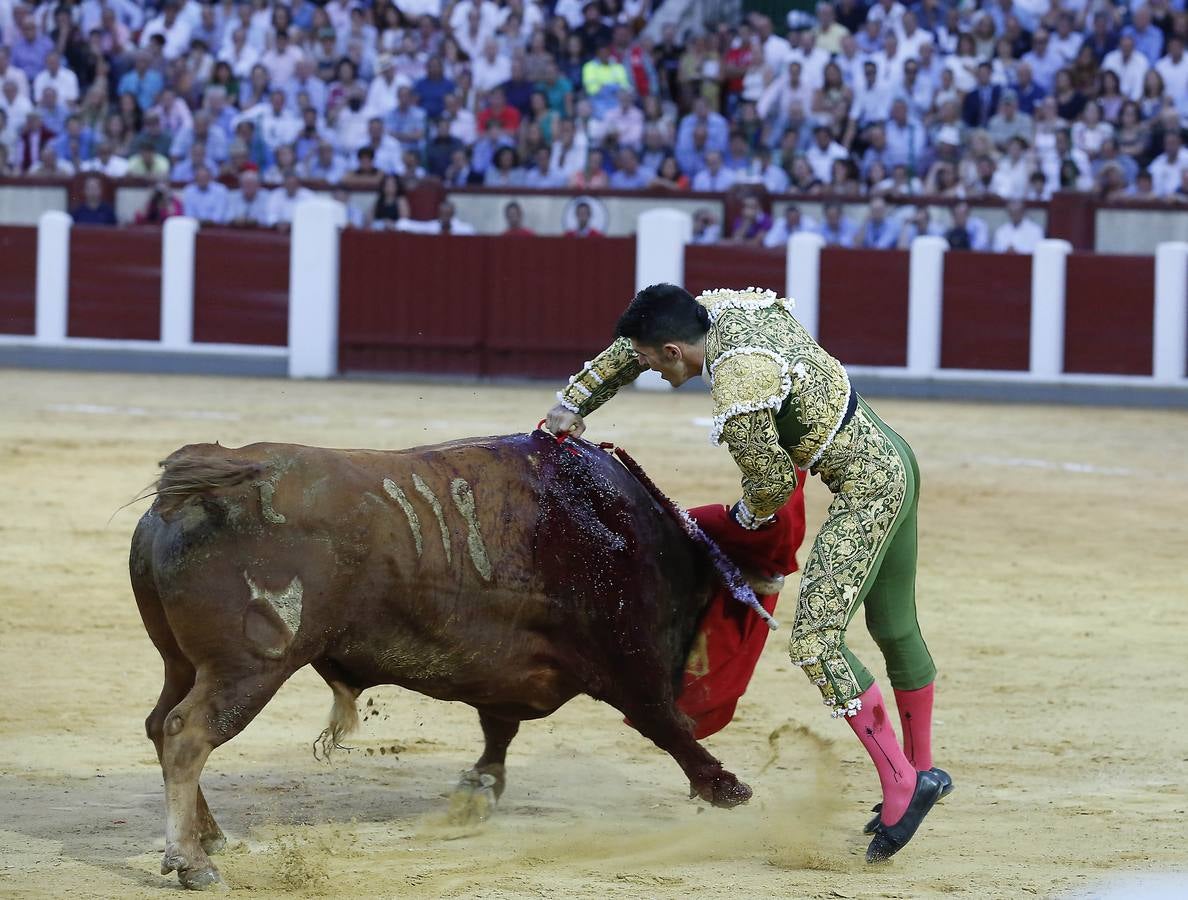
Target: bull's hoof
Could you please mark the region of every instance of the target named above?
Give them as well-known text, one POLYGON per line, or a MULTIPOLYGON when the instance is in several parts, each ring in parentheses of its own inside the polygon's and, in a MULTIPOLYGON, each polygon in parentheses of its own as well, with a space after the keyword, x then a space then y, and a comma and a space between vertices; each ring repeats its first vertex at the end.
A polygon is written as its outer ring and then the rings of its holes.
POLYGON ((451 794, 446 815, 448 822, 453 825, 472 825, 480 823, 489 818, 497 804, 496 777, 491 774, 483 774, 473 769, 463 773, 457 786, 451 794))
POLYGON ((707 784, 703 785, 696 789, 696 793, 716 807, 729 809, 747 802, 752 796, 752 791, 750 787, 736 778, 733 774, 723 771, 717 775, 707 784))
POLYGON ((176 845, 167 846, 162 860, 161 875, 167 875, 176 870, 180 882, 185 888, 193 890, 208 890, 226 888, 218 871, 203 855, 201 863, 180 850, 176 845))
POLYGON ((494 782, 491 786, 493 790, 496 800, 500 799, 506 787, 506 772, 504 764, 488 764, 476 770, 480 775, 488 775, 494 778, 494 782))

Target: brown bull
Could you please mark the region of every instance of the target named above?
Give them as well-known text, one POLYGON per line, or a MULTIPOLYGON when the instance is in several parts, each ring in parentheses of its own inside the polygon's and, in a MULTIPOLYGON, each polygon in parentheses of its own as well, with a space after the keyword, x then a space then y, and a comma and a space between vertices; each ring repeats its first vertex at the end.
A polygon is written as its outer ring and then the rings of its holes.
POLYGON ((393 683, 439 699, 464 701, 477 709, 486 745, 470 776, 503 791, 505 753, 522 720, 547 716, 577 694, 585 693, 618 709, 681 766, 696 794, 725 808, 748 800, 751 792, 692 738, 688 721, 673 704, 699 617, 717 582, 709 557, 626 468, 592 445, 570 441, 565 447, 539 434, 470 440, 404 451, 333 450, 260 443, 236 450, 210 445, 188 445, 165 461, 155 501, 135 529, 130 556, 131 581, 145 626, 165 662, 165 686, 145 726, 161 760, 168 809, 163 874, 175 870, 186 887, 206 887, 221 880, 208 856, 225 842, 199 788, 199 776, 211 750, 239 734, 297 669, 312 664, 334 691, 330 743, 356 723, 355 700, 366 687, 393 683))

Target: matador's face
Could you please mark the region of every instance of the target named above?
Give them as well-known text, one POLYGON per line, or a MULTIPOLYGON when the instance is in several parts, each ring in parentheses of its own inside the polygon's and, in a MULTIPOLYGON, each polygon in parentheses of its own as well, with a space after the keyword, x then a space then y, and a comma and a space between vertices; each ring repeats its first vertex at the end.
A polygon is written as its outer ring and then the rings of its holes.
POLYGON ((687 346, 676 342, 667 343, 656 347, 641 344, 633 338, 631 342, 639 363, 643 367, 657 372, 674 387, 679 387, 691 378, 700 374, 700 366, 693 367, 687 359, 687 346))

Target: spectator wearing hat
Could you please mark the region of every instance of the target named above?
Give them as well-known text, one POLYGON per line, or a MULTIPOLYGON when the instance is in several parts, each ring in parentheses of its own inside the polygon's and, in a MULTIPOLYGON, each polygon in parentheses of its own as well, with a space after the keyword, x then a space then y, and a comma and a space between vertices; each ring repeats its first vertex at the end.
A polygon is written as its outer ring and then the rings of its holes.
POLYGON ((1022 137, 1029 145, 1033 139, 1034 124, 1031 116, 1019 111, 1017 93, 1009 89, 1003 92, 997 113, 987 122, 987 130, 995 146, 1000 150, 1004 150, 1013 137, 1022 137))
POLYGON ((999 226, 994 232, 993 247, 994 252, 1029 254, 1033 253, 1040 240, 1044 237, 1043 230, 1034 222, 1026 218, 1024 205, 1021 199, 1009 200, 1007 207, 1008 221, 999 226))
POLYGON ((209 166, 200 162, 195 168, 192 182, 182 190, 182 206, 186 215, 205 223, 222 224, 226 221, 229 191, 223 184, 213 180, 213 174, 209 166))
POLYGON ((376 76, 369 85, 364 106, 369 116, 384 116, 396 107, 399 99, 398 92, 401 87, 411 87, 410 81, 396 72, 392 55, 382 52, 376 59, 376 76))
POLYGON ((971 215, 971 209, 968 203, 963 201, 956 204, 952 210, 953 221, 951 227, 943 234, 952 250, 963 250, 986 251, 989 245, 989 231, 984 221, 971 215))
POLYGON ((141 135, 134 143, 134 152, 128 163, 127 176, 134 177, 163 178, 168 176, 170 171, 169 158, 157 151, 152 138, 147 135, 141 135))
POLYGON ((115 213, 111 205, 104 201, 101 178, 96 177, 89 177, 83 182, 84 197, 83 202, 71 210, 71 216, 75 224, 87 224, 112 226, 117 224, 115 213))
POLYGON ((226 223, 236 227, 255 227, 266 226, 269 221, 269 194, 261 188, 259 173, 253 168, 248 168, 239 174, 239 188, 228 195, 226 207, 226 223))

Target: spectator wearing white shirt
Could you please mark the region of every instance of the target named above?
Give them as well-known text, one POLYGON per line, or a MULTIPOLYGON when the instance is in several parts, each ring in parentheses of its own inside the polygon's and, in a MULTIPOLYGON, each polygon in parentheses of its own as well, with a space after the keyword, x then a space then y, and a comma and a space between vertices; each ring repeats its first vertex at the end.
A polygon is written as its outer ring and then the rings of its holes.
POLYGON ((15 133, 19 133, 22 129, 28 115, 34 111, 34 106, 29 97, 19 93, 18 85, 14 79, 10 78, 0 84, 0 109, 3 109, 8 119, 10 129, 15 133))
POLYGON ((11 52, 7 44, 0 43, 0 86, 10 80, 14 82, 17 94, 28 99, 30 95, 30 89, 28 77, 23 70, 11 64, 11 52))
POLYGON ((696 192, 725 192, 735 183, 736 177, 733 171, 723 166, 723 156, 719 151, 713 150, 706 154, 706 166, 694 176, 691 183, 691 189, 696 192))
POLYGON ((1054 91, 1056 72, 1064 67, 1064 61, 1060 53, 1051 46, 1050 36, 1046 29, 1038 28, 1032 36, 1032 49, 1022 57, 1022 61, 1029 65, 1034 80, 1048 95, 1054 91))
POLYGON ((449 131, 450 135, 467 145, 473 144, 477 138, 477 122, 475 114, 469 109, 463 106, 457 94, 452 93, 445 96, 443 118, 448 118, 450 124, 449 131))
POLYGON ((886 142, 885 163, 889 168, 898 165, 906 165, 912 174, 919 174, 925 169, 928 138, 927 130, 923 124, 909 116, 907 102, 901 97, 893 101, 890 115, 884 127, 886 142))
POLYGON ((1021 136, 1017 135, 1010 139, 1007 145, 1007 152, 999 161, 991 185, 990 192, 1002 198, 1015 199, 1022 197, 1026 191, 1029 178, 1033 169, 1033 164, 1027 153, 1027 140, 1021 136))
MULTIPOLYGON (((448 24, 451 31, 455 33, 463 30, 472 16, 472 12, 477 12, 481 28, 490 34, 495 32, 503 22, 506 13, 502 14, 498 6, 490 0, 460 0, 451 11, 448 24)), ((571 28, 578 28, 582 23, 581 9, 577 12, 579 17, 576 24, 571 24, 571 28)))
POLYGON ((396 108, 398 101, 398 92, 401 87, 411 87, 411 82, 396 72, 393 58, 388 54, 380 54, 376 61, 376 76, 369 85, 365 104, 367 115, 383 117, 396 108))
POLYGON ((1182 180, 1182 173, 1188 169, 1188 156, 1183 147, 1182 135, 1179 131, 1169 130, 1163 136, 1163 152, 1150 163, 1148 170, 1151 176, 1153 192, 1161 197, 1171 197, 1179 190, 1182 180))
POLYGON ((849 154, 842 145, 835 141, 829 129, 822 125, 818 125, 813 131, 814 143, 804 155, 815 177, 823 184, 831 183, 833 161, 847 159, 849 154))
POLYGON ((756 21, 756 30, 762 50, 764 61, 769 71, 778 76, 784 69, 791 57, 792 48, 790 42, 785 38, 774 34, 772 22, 768 16, 760 16, 756 21))
POLYGON ((246 29, 239 27, 231 30, 227 42, 217 56, 220 61, 228 63, 236 77, 243 79, 248 78, 254 66, 259 62, 260 56, 258 51, 248 42, 248 33, 246 29))
POLYGON ((999 226, 994 232, 993 248, 994 252, 1005 253, 1031 254, 1044 236, 1043 230, 1037 224, 1026 218, 1024 205, 1021 200, 1011 200, 1007 205, 1008 221, 999 226))
POLYGON ((898 93, 907 101, 911 117, 924 122, 932 110, 935 93, 932 85, 925 79, 920 76, 919 63, 915 58, 909 58, 904 61, 901 80, 898 87, 898 93))
POLYGON ((302 186, 295 171, 291 169, 285 173, 283 185, 273 190, 270 196, 268 206, 268 224, 287 231, 291 226, 297 205, 303 201, 314 197, 313 192, 302 186))
POLYGON ((889 115, 893 96, 891 88, 879 80, 877 63, 867 59, 863 64, 863 80, 855 89, 854 99, 851 105, 849 131, 847 135, 847 144, 851 141, 855 132, 859 132, 873 124, 883 122, 889 115))
POLYGON ((900 49, 905 59, 919 58, 922 45, 934 43, 933 34, 918 27, 916 14, 911 10, 906 10, 900 23, 899 28, 895 31, 900 49))
POLYGON ((907 11, 905 6, 897 0, 880 0, 871 6, 867 14, 867 21, 878 22, 883 30, 897 30, 901 28, 903 17, 907 11))
POLYGON ((236 226, 266 226, 269 222, 269 194, 261 189, 259 175, 254 169, 248 169, 239 174, 239 190, 232 192, 228 197, 226 209, 226 223, 236 226))
POLYGON ((1150 64, 1145 56, 1136 50, 1133 35, 1125 34, 1120 38, 1118 48, 1106 54, 1102 62, 1102 69, 1112 71, 1119 76, 1121 93, 1130 99, 1138 101, 1142 96, 1143 81, 1150 64))
POLYGON ((291 43, 289 34, 286 29, 278 29, 275 36, 275 45, 261 56, 260 63, 269 72, 270 84, 278 87, 285 86, 293 77, 296 72, 298 63, 304 59, 305 55, 300 46, 291 43))
POLYGON ((569 184, 579 172, 583 172, 586 165, 588 141, 584 133, 576 132, 572 119, 561 119, 557 125, 555 139, 552 146, 549 172, 563 184, 569 184))
POLYGON ((1061 12, 1057 20, 1056 32, 1049 36, 1051 47, 1063 61, 1065 65, 1072 65, 1083 42, 1083 36, 1075 31, 1073 15, 1068 12, 1061 12))
POLYGON ((423 234, 440 235, 473 235, 477 233, 474 226, 457 218, 453 203, 444 199, 439 206, 438 217, 427 222, 410 219, 399 219, 396 224, 397 230, 423 234))
POLYGON ((630 91, 620 90, 616 97, 616 106, 605 115, 604 120, 607 135, 615 135, 619 146, 632 148, 638 150, 642 147, 644 122, 643 112, 633 103, 633 96, 630 91))
POLYGON ((302 127, 301 121, 291 114, 287 108, 285 95, 282 90, 276 89, 269 94, 267 102, 261 102, 242 113, 236 120, 236 125, 245 120, 253 122, 257 133, 269 149, 274 151, 280 145, 293 143, 302 127))
POLYGON ((508 81, 511 76, 511 63, 509 58, 499 54, 499 43, 493 39, 489 39, 484 43, 481 55, 472 62, 473 83, 476 90, 484 93, 508 81))
POLYGON ((32 88, 34 102, 40 102, 46 87, 54 88, 61 103, 71 106, 77 102, 79 97, 79 85, 77 77, 71 70, 62 65, 61 54, 53 49, 46 57, 45 68, 34 78, 32 88))
POLYGON ((114 154, 112 145, 109 141, 103 140, 97 146, 95 156, 83 163, 82 170, 87 171, 95 171, 112 178, 122 178, 127 174, 128 166, 128 159, 114 154))
POLYGON ((176 0, 166 0, 162 7, 162 13, 147 23, 141 33, 139 46, 146 49, 150 47, 151 38, 160 34, 164 41, 162 56, 170 62, 182 56, 189 50, 191 26, 187 18, 180 14, 180 7, 176 0))
POLYGON ((791 51, 788 59, 790 63, 794 61, 800 63, 804 82, 813 90, 820 88, 824 82, 824 69, 831 59, 831 54, 822 48, 816 45, 816 35, 811 31, 803 31, 800 35, 799 46, 791 46, 791 51))
POLYGON ((1162 77, 1167 94, 1175 99, 1182 116, 1188 115, 1188 57, 1185 53, 1185 39, 1178 35, 1173 35, 1168 39, 1167 54, 1156 63, 1155 68, 1162 77))
POLYGON ((800 61, 793 59, 788 64, 785 76, 773 79, 764 91, 757 104, 756 111, 759 117, 766 121, 771 117, 780 122, 786 121, 793 106, 798 104, 803 111, 811 108, 814 90, 802 77, 802 67, 800 61))

